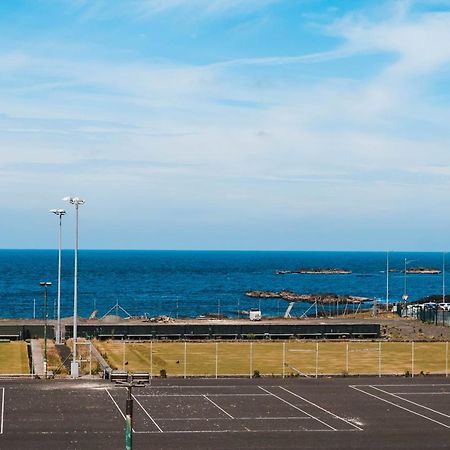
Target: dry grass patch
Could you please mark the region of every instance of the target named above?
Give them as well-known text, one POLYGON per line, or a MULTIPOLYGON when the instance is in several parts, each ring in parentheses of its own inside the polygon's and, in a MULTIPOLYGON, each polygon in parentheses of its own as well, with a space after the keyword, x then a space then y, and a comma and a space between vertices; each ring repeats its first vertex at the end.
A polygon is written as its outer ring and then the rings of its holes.
MULTIPOLYGON (((338 342, 322 341, 318 342, 289 340, 284 342, 239 341, 201 342, 128 342, 112 340, 108 341, 95 341, 95 345, 107 358, 111 367, 131 372, 146 371, 158 375, 163 368, 169 376, 179 376, 185 374, 189 376, 216 376, 236 375, 251 376, 256 369, 262 375, 289 375, 304 374, 309 376, 320 375, 348 375, 379 374, 397 374, 402 375, 412 371, 412 344, 408 342, 384 342, 358 341, 338 342)), ((414 343, 414 373, 445 373, 446 363, 446 343, 414 343)))
POLYGON ((23 341, 19 341, 15 342, 0 342, 0 374, 30 374, 27 347, 27 343, 23 341))

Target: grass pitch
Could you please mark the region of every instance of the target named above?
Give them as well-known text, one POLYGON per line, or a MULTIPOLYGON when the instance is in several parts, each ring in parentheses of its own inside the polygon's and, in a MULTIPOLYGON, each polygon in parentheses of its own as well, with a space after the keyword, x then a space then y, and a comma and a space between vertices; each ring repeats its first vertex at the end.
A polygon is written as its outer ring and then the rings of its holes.
POLYGON ((131 371, 146 371, 158 376, 163 368, 169 376, 223 376, 238 375, 251 376, 256 369, 261 375, 357 375, 420 374, 445 374, 448 369, 448 347, 445 342, 412 343, 408 342, 377 342, 359 341, 337 342, 284 341, 270 342, 224 342, 132 342, 112 341, 94 341, 97 347, 107 358, 112 368, 131 371))
POLYGON ((0 374, 30 374, 27 349, 27 343, 23 341, 19 341, 15 342, 0 342, 0 374))

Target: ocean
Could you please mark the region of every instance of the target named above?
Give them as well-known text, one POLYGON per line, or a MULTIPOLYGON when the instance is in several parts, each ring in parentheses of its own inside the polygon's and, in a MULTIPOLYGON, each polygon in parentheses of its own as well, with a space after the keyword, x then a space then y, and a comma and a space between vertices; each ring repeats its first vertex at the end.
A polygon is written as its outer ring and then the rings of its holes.
MULTIPOLYGON (((265 251, 119 251, 79 250, 79 314, 87 318, 96 307, 99 318, 117 303, 132 315, 193 317, 213 312, 237 318, 238 311, 260 306, 264 317, 281 315, 287 306, 286 301, 273 299, 254 299, 244 296, 248 290, 290 290, 301 293, 336 293, 370 297, 385 302, 386 292, 386 252, 299 252, 265 251), (352 270, 351 275, 277 275, 275 270, 293 270, 301 267, 312 268, 342 268, 352 270)), ((50 281, 54 283, 49 292, 49 318, 53 318, 57 289, 57 250, 0 250, 0 318, 33 318, 35 302, 37 318, 43 318, 43 292, 39 281, 50 281)), ((442 275, 407 274, 407 291, 411 301, 429 295, 442 293, 442 275)), ((71 316, 73 312, 73 250, 63 250, 61 316, 71 316)), ((442 253, 390 253, 390 267, 402 270, 405 257, 410 261, 409 267, 421 266, 442 268, 442 253)), ((390 301, 400 301, 404 289, 404 274, 398 272, 389 274, 390 301)), ((293 315, 301 315, 308 306, 299 304, 294 307, 293 315)))

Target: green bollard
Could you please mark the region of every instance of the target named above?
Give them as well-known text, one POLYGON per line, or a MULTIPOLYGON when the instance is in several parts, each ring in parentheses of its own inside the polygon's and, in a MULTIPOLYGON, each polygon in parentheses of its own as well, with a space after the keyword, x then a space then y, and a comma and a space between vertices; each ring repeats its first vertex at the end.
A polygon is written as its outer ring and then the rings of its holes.
POLYGON ((125 433, 125 450, 132 450, 132 429, 133 407, 133 403, 131 393, 131 386, 127 386, 128 396, 126 402, 126 410, 125 433))

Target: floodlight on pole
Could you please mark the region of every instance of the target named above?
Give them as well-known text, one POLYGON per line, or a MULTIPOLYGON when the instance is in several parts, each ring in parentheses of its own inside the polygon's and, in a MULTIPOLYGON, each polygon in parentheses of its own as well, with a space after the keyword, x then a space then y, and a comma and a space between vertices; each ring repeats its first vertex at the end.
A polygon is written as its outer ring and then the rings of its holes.
POLYGON ((62 344, 61 327, 61 267, 61 249, 62 227, 62 216, 66 214, 66 211, 63 209, 51 209, 50 211, 59 217, 59 236, 58 243, 59 241, 58 248, 58 279, 57 302, 57 315, 56 338, 56 344, 62 344))
POLYGON ((63 201, 66 201, 75 206, 76 216, 75 242, 74 265, 74 303, 73 326, 73 359, 71 365, 71 374, 72 378, 77 378, 79 375, 79 367, 77 359, 77 291, 78 253, 78 240, 79 206, 84 204, 86 202, 84 200, 78 197, 72 197, 68 196, 63 198, 63 201))
POLYGON ((47 356, 47 288, 51 286, 53 284, 50 282, 40 282, 40 286, 44 288, 44 375, 46 379, 47 377, 47 369, 48 365, 47 356))

